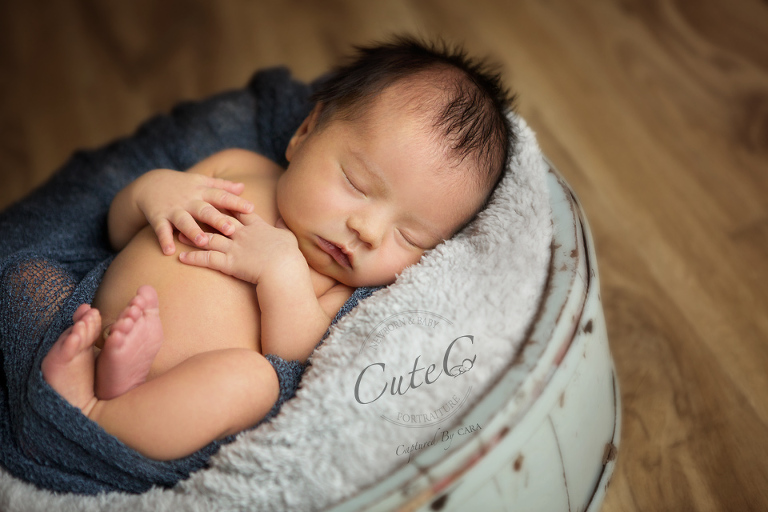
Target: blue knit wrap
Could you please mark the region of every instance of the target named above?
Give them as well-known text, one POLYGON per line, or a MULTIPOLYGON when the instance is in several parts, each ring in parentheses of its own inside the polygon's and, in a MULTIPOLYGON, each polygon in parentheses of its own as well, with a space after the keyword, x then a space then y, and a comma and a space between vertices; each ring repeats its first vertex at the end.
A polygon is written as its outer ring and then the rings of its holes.
MULTIPOLYGON (((15 476, 52 491, 94 494, 104 491, 144 492, 154 485, 169 487, 207 465, 208 458, 220 448, 222 442, 214 442, 188 457, 171 461, 153 461, 130 449, 63 400, 42 378, 41 361, 61 333, 72 324, 71 316, 80 303, 90 303, 114 254, 108 242, 106 218, 110 204, 115 194, 141 174, 155 168, 186 169, 219 150, 235 147, 255 151, 285 166, 284 151, 292 134, 313 107, 308 98, 312 87, 292 79, 288 70, 278 68, 258 72, 244 89, 221 94, 200 102, 181 104, 168 115, 151 118, 134 135, 97 150, 76 153, 47 183, 0 214, 0 352, 3 371, 0 384, 0 463, 15 476)), ((304 369, 301 365, 269 356, 280 377, 281 397, 266 419, 270 419, 295 392, 304 369)), ((360 287, 341 309, 334 322, 373 291, 360 287)))

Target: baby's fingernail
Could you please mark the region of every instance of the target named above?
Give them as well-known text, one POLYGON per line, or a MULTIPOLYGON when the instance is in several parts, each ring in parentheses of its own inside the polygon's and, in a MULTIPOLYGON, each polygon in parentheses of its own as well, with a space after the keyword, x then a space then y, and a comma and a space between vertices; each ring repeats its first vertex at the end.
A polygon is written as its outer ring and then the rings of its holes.
POLYGON ((163 249, 164 254, 169 255, 173 253, 173 248, 170 246, 165 246, 163 249))
POLYGON ((187 252, 182 252, 179 254, 179 258, 182 260, 184 260, 186 258, 187 254, 187 252))
POLYGON ((222 231, 229 231, 231 229, 231 225, 228 223, 224 223, 222 227, 222 231))
POLYGON ((195 238, 195 244, 200 245, 205 243, 205 236, 202 234, 198 234, 195 238))

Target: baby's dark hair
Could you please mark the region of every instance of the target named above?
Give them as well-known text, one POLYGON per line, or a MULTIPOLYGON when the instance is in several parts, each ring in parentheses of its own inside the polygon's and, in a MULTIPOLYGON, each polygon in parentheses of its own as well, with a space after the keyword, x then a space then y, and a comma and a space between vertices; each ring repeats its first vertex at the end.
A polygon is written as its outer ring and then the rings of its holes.
POLYGON ((507 116, 513 108, 514 97, 503 87, 499 73, 485 62, 470 58, 462 48, 450 46, 443 42, 427 43, 408 37, 398 37, 387 43, 355 48, 357 52, 348 63, 338 67, 318 83, 311 99, 321 105, 318 121, 319 127, 332 119, 353 119, 361 114, 372 101, 388 87, 401 81, 431 72, 436 86, 442 89, 440 101, 434 113, 433 124, 438 134, 445 137, 449 154, 460 161, 470 157, 478 167, 480 182, 486 185, 490 193, 500 180, 511 156, 511 148, 515 147, 517 136, 507 116))

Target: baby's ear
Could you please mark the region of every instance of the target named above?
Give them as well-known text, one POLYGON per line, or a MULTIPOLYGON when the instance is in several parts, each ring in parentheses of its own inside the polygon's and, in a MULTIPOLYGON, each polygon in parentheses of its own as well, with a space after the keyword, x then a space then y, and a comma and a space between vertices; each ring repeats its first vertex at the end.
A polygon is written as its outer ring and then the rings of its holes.
POLYGON ((317 125, 322 107, 320 103, 318 103, 304 120, 290 140, 285 153, 286 159, 290 162, 298 149, 304 141, 315 129, 317 125))

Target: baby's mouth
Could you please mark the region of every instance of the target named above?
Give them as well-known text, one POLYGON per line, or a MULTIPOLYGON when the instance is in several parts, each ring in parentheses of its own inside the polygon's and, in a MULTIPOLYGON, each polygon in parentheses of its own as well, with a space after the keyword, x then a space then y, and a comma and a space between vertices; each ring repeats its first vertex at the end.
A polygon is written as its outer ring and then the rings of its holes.
POLYGON ((323 238, 318 236, 318 244, 321 249, 332 257, 340 265, 345 268, 351 268, 351 263, 349 258, 342 249, 342 248, 331 242, 323 238))

